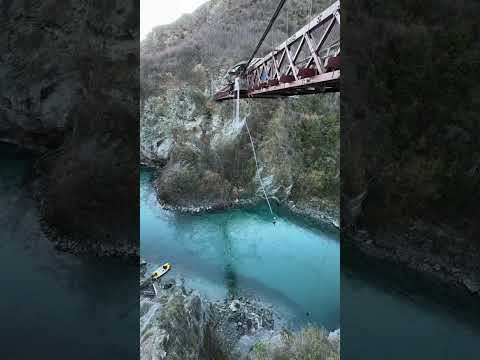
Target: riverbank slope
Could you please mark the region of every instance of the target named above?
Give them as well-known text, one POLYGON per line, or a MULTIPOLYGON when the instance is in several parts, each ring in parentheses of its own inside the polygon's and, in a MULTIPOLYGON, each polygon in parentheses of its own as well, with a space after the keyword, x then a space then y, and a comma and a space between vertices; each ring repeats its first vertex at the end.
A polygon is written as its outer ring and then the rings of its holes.
POLYGON ((328 356, 332 359, 339 359, 340 343, 340 331, 329 333, 319 328, 309 327, 297 333, 275 325, 271 310, 267 305, 247 297, 232 298, 213 302, 193 291, 186 289, 182 283, 167 276, 160 282, 154 282, 154 289, 151 281, 144 277, 144 267, 141 278, 140 309, 140 357, 152 359, 207 359, 228 360, 241 359, 246 360, 275 359, 281 352, 304 358, 319 356, 328 356))

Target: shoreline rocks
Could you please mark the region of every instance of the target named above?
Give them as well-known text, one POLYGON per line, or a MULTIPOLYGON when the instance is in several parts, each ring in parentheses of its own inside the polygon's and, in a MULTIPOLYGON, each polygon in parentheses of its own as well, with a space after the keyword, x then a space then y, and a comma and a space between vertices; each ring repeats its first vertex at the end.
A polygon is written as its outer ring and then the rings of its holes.
POLYGON ((156 295, 148 290, 146 285, 151 281, 145 277, 146 263, 142 262, 141 268, 140 319, 140 346, 141 358, 156 359, 166 359, 182 354, 182 359, 192 359, 203 358, 201 354, 212 356, 213 352, 231 354, 238 340, 244 335, 253 336, 263 330, 274 330, 274 321, 272 311, 253 299, 242 297, 221 301, 212 301, 202 296, 197 292, 186 288, 181 280, 165 277, 160 281, 155 282, 156 295), (182 342, 175 341, 181 337, 182 342))
POLYGON ((341 332, 340 328, 333 331, 329 332, 327 339, 331 344, 333 346, 339 351, 340 351, 341 336, 341 332))
MULTIPOLYGON (((42 231, 48 239, 53 245, 56 250, 76 255, 84 255, 96 257, 105 257, 123 259, 128 262, 137 263, 139 258, 139 246, 127 242, 120 244, 85 241, 80 238, 74 238, 71 236, 65 235, 61 235, 60 232, 47 222, 43 216, 42 210, 40 209, 39 214, 40 218, 39 220, 42 231)), ((41 208, 42 205, 37 194, 37 206, 41 208)))
POLYGON ((347 249, 345 258, 346 262, 357 261, 361 258, 365 260, 367 264, 376 264, 375 266, 388 266, 392 277, 401 277, 396 273, 401 273, 402 279, 412 278, 418 286, 427 289, 431 293, 440 298, 454 299, 458 302, 471 306, 480 296, 480 277, 477 269, 478 265, 473 255, 468 259, 461 255, 452 256, 448 253, 428 251, 427 247, 433 246, 434 240, 428 237, 428 233, 419 231, 415 233, 413 229, 406 228, 402 233, 398 228, 395 232, 386 233, 381 236, 374 236, 365 230, 358 230, 354 233, 350 232, 345 234, 342 238, 342 249, 347 249), (392 237, 395 241, 389 241, 392 237), (411 243, 415 241, 419 244, 411 243), (354 256, 358 260, 353 260, 354 256))
MULTIPOLYGON (((293 201, 281 201, 275 200, 277 204, 287 210, 292 214, 296 216, 304 217, 307 221, 319 226, 324 226, 338 230, 340 229, 339 214, 339 210, 331 207, 317 207, 301 202, 296 203, 293 201)), ((238 199, 234 201, 225 201, 211 202, 200 205, 184 206, 171 204, 161 199, 157 192, 157 199, 161 207, 166 210, 186 214, 199 214, 220 211, 235 209, 247 209, 255 207, 265 201, 263 198, 256 198, 238 199)))
POLYGON ((288 201, 280 203, 284 206, 291 212, 296 215, 305 217, 307 220, 312 221, 319 225, 334 228, 340 231, 340 213, 339 208, 334 208, 330 206, 321 206, 309 204, 304 202, 299 202, 288 201))
MULTIPOLYGON (((140 353, 142 359, 169 359, 173 358, 192 359, 257 359, 253 351, 256 344, 263 343, 282 345, 282 333, 294 334, 284 327, 283 323, 274 313, 270 306, 250 296, 239 295, 221 300, 212 300, 201 295, 196 291, 185 287, 182 279, 174 278, 167 275, 155 283, 155 292, 149 291, 148 285, 152 281, 145 276, 148 265, 142 258, 140 264, 140 282, 141 286, 140 299, 140 353)), ((340 339, 339 329, 329 334, 329 340, 332 347, 340 346, 340 339)))
POLYGON ((166 202, 159 198, 157 193, 157 199, 161 207, 166 210, 187 214, 198 214, 232 209, 249 208, 255 207, 262 201, 259 199, 240 199, 237 201, 226 202, 224 201, 212 202, 201 205, 183 206, 170 204, 166 202))

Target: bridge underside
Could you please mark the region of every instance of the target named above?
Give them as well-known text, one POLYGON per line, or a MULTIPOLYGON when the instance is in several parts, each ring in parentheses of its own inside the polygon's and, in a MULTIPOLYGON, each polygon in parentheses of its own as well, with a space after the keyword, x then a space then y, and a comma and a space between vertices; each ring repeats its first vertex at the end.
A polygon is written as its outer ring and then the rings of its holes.
MULTIPOLYGON (((280 83, 277 85, 266 86, 261 88, 240 92, 240 98, 269 98, 286 97, 300 95, 314 94, 340 91, 340 70, 336 70, 330 72, 301 79, 286 83, 280 83)), ((235 97, 234 91, 220 91, 215 96, 215 101, 233 100, 235 97)))

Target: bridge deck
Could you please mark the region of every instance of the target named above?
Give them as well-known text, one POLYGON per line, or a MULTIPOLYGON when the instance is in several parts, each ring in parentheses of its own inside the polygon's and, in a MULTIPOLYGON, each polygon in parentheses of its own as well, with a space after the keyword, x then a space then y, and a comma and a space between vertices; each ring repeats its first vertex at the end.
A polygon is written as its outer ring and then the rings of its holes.
MULTIPOLYGON (((336 70, 331 72, 330 72, 308 78, 301 79, 288 83, 283 83, 273 86, 254 90, 242 91, 240 93, 240 98, 264 98, 283 97, 331 92, 338 92, 340 89, 340 70, 336 70)), ((215 100, 218 101, 231 100, 235 98, 234 91, 230 92, 218 92, 215 96, 215 100)))

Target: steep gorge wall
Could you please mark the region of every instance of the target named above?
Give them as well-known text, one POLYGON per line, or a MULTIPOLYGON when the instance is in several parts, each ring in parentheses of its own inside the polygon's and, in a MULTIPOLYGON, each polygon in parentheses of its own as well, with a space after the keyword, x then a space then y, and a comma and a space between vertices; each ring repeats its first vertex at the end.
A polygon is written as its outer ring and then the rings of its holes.
POLYGON ((363 31, 346 31, 342 34, 343 72, 348 79, 342 90, 342 220, 345 230, 349 229, 359 244, 365 237, 361 233, 368 232, 370 241, 387 256, 434 273, 451 273, 459 269, 466 269, 465 277, 472 279, 480 275, 480 234, 478 205, 480 198, 480 131, 478 93, 480 89, 477 80, 480 74, 478 41, 479 27, 476 15, 480 10, 475 0, 455 4, 445 1, 424 1, 420 7, 408 1, 388 4, 375 1, 351 3, 342 14, 342 28, 359 29, 363 31))
MULTIPOLYGON (((141 44, 141 161, 160 167, 157 187, 161 200, 183 206, 189 205, 226 204, 236 199, 251 198, 260 193, 251 148, 243 122, 237 123, 233 120, 233 102, 219 104, 212 101, 213 91, 221 85, 223 76, 231 66, 249 56, 277 5, 275 1, 210 1, 190 15, 186 15, 173 24, 155 28, 141 44)), ((326 200, 333 208, 338 203, 339 171, 339 96, 330 94, 287 99, 241 101, 241 117, 246 117, 253 134, 262 169, 261 173, 269 193, 282 200, 310 200, 314 198, 326 200)), ((309 5, 301 1, 294 1, 289 4, 288 27, 290 34, 306 22, 310 13, 309 5)), ((282 14, 258 54, 264 54, 287 37, 286 13, 282 14)), ((313 14, 324 9, 331 1, 314 2, 313 14)))
POLYGON ((4 1, 1 6, 0 40, 4 48, 1 55, 0 86, 0 140, 14 143, 37 152, 35 189, 45 219, 57 234, 69 238, 64 244, 69 250, 95 252, 102 254, 135 254, 137 250, 138 214, 134 205, 137 198, 130 190, 138 187, 138 161, 135 156, 138 152, 138 73, 133 70, 138 64, 138 9, 133 1, 122 0, 114 2, 69 1, 65 2, 47 1, 4 1))

